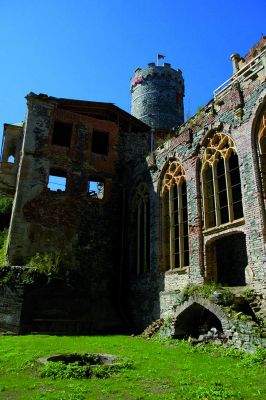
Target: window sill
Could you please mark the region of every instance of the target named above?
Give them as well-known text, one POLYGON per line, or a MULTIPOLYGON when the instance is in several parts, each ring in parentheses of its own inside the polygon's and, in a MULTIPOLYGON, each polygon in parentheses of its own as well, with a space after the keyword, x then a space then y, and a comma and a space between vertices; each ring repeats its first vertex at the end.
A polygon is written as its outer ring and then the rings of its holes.
POLYGON ((244 224, 245 222, 244 218, 239 218, 241 219, 235 220, 235 221, 224 224, 203 230, 203 234, 205 235, 209 235, 214 233, 219 232, 226 230, 230 228, 236 227, 244 224))
POLYGON ((182 275, 180 274, 185 274, 187 271, 187 267, 181 267, 183 268, 178 268, 170 270, 165 271, 165 275, 179 274, 182 275))

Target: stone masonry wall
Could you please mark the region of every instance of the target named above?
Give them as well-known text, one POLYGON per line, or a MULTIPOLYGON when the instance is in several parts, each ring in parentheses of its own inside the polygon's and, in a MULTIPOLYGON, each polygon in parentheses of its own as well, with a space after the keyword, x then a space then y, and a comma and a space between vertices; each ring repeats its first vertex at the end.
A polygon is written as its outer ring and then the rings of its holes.
MULTIPOLYGON (((80 299, 80 307, 79 318, 91 320, 91 330, 114 325, 121 325, 120 309, 121 295, 121 283, 120 279, 123 249, 122 238, 124 213, 123 194, 125 190, 123 163, 125 159, 125 136, 131 136, 131 143, 126 149, 129 164, 131 160, 129 146, 132 146, 132 154, 139 147, 141 152, 147 154, 147 146, 149 139, 146 133, 125 132, 120 129, 118 123, 107 118, 98 118, 84 115, 78 112, 62 109, 60 100, 41 95, 29 94, 28 99, 28 113, 25 124, 24 141, 9 234, 8 255, 11 262, 23 265, 27 263, 30 257, 38 253, 57 254, 69 284, 77 288, 75 297, 80 299), (54 121, 58 121, 72 124, 72 133, 70 146, 61 146, 54 144, 52 140, 54 121), (108 155, 92 152, 93 129, 108 133, 109 139, 108 155), (57 171, 63 171, 66 176, 66 191, 52 191, 47 187, 50 168, 57 171), (91 178, 104 180, 104 199, 92 198, 87 191, 87 182, 91 178), (139 145, 138 136, 142 138, 139 145), (101 315, 98 322, 95 318, 101 315)), ((48 295, 48 288, 42 287, 39 291, 39 301, 35 301, 36 309, 32 309, 32 318, 45 319, 59 301, 59 297, 48 295), (45 300, 47 296, 50 300, 49 306, 45 300), (46 309, 40 305, 46 303, 46 309)), ((73 315, 78 315, 71 308, 73 315)), ((34 296, 34 291, 28 291, 34 296)), ((66 294, 62 295, 66 299, 66 294)))
MULTIPOLYGON (((238 81, 229 86, 222 94, 218 95, 193 117, 177 129, 175 137, 167 141, 147 158, 147 164, 142 166, 138 165, 137 170, 142 179, 149 183, 151 204, 151 240, 153 250, 151 260, 151 270, 147 275, 131 278, 131 295, 134 299, 145 320, 151 322, 150 316, 155 317, 154 310, 154 303, 157 311, 156 318, 166 310, 171 308, 171 299, 187 284, 208 282, 207 274, 211 258, 206 258, 206 250, 209 244, 221 237, 239 232, 245 235, 248 263, 246 270, 246 284, 251 288, 255 288, 266 300, 265 285, 265 227, 264 216, 265 212, 258 160, 258 150, 256 132, 257 121, 266 105, 266 74, 264 60, 260 64, 259 72, 251 77, 247 74, 238 81), (201 175, 201 159, 208 139, 216 132, 222 132, 232 138, 237 150, 239 165, 244 214, 244 219, 204 231, 203 220, 202 188, 201 175), (161 180, 169 160, 178 160, 182 165, 186 173, 188 208, 190 255, 190 265, 185 274, 181 274, 176 271, 169 271, 161 274, 161 255, 160 188, 161 180), (160 296, 152 296, 156 290, 161 290, 160 296)), ((132 194, 137 186, 137 182, 132 181, 132 194)))

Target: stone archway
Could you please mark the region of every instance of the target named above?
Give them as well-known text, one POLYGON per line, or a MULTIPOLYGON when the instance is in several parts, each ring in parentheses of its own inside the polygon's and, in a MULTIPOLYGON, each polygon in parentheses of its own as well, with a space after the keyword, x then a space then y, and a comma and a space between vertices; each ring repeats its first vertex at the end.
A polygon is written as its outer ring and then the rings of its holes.
POLYGON ((190 336, 196 338, 201 334, 207 333, 212 328, 216 328, 221 333, 227 334, 229 328, 229 324, 227 319, 221 308, 207 299, 199 298, 191 298, 176 310, 173 321, 172 337, 180 339, 189 337, 190 336))

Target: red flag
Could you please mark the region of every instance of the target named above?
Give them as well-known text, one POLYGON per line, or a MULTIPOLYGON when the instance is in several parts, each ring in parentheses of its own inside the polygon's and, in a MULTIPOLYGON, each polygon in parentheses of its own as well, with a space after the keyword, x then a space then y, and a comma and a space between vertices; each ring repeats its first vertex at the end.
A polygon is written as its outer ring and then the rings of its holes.
POLYGON ((158 54, 157 57, 158 61, 159 59, 163 59, 166 57, 164 55, 158 54))
POLYGON ((135 83, 136 85, 141 83, 142 82, 142 78, 140 77, 136 77, 133 81, 134 85, 135 83))

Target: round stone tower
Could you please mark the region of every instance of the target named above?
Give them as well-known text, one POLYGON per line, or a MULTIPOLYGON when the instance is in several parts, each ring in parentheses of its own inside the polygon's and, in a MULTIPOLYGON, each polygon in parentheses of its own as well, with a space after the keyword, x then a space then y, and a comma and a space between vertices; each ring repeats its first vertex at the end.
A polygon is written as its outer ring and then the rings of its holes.
POLYGON ((134 75, 131 79, 131 93, 132 97, 131 106, 131 114, 136 117, 153 128, 169 130, 180 125, 184 122, 184 109, 183 105, 184 89, 184 82, 181 70, 174 70, 169 63, 164 63, 163 66, 156 66, 155 63, 149 63, 147 68, 143 69, 138 67, 135 71, 134 75))

